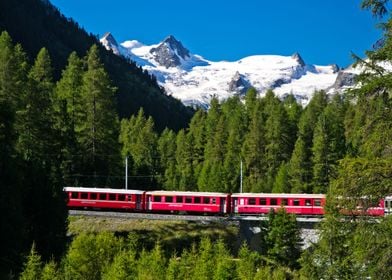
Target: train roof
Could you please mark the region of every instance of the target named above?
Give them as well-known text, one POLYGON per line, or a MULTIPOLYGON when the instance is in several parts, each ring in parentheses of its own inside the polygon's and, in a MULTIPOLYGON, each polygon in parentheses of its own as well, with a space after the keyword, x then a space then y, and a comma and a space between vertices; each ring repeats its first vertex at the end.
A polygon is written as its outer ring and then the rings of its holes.
POLYGON ((228 196, 228 194, 227 193, 211 192, 201 192, 181 191, 168 191, 160 190, 158 191, 150 191, 146 192, 147 196, 148 194, 152 195, 171 196, 219 196, 223 197, 224 196, 228 196))
POLYGON ((123 189, 103 188, 97 188, 77 187, 64 187, 64 191, 77 192, 90 192, 105 193, 109 193, 128 194, 142 194, 146 191, 137 190, 123 189))
POLYGON ((324 194, 297 194, 277 193, 234 193, 233 192, 232 197, 251 197, 280 198, 324 198, 327 196, 324 194))

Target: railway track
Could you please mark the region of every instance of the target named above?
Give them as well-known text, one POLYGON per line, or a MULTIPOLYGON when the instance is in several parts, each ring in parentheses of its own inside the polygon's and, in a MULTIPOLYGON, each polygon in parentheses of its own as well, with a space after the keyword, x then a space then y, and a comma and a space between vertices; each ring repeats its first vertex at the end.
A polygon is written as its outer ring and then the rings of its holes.
MULTIPOLYGON (((196 215, 188 215, 168 214, 146 213, 124 212, 101 211, 79 210, 69 210, 69 216, 82 216, 103 217, 110 218, 133 219, 139 219, 162 220, 192 221, 199 222, 229 222, 252 221, 257 221, 268 220, 268 215, 250 216, 218 216, 196 215)), ((297 216, 297 221, 301 223, 317 223, 321 221, 323 217, 305 216, 301 217, 297 216)))

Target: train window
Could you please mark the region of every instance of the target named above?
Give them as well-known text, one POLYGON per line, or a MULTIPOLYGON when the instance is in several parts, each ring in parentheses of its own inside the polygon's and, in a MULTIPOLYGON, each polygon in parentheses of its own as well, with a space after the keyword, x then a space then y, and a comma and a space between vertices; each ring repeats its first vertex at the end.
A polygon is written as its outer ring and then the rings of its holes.
POLYGON ((216 204, 216 198, 212 198, 212 199, 211 203, 214 204, 216 204))
POLYGON ((106 200, 107 196, 106 193, 100 193, 99 195, 99 199, 102 200, 106 200))
POLYGON ((288 199, 281 199, 281 205, 287 206, 288 204, 288 199))
POLYGON ((185 199, 185 203, 192 203, 192 198, 190 197, 186 197, 185 199))
POLYGON ((90 193, 90 199, 95 200, 97 199, 97 193, 90 193))
POLYGON ((321 200, 319 199, 315 199, 314 202, 314 206, 321 206, 321 200))
POLYGON ((153 201, 156 202, 161 202, 161 196, 153 196, 153 201))
POLYGON ((277 199, 275 198, 271 198, 270 201, 270 205, 279 205, 277 203, 277 199))
POLYGON ((293 201, 293 205, 296 206, 300 206, 300 200, 296 199, 294 200, 293 201))
POLYGON ((248 204, 251 205, 256 205, 256 198, 249 198, 248 200, 248 204))
POLYGON ((209 204, 210 202, 210 198, 208 197, 204 197, 203 200, 204 205, 205 204, 209 204))
POLYGON ((267 203, 267 202, 266 198, 260 198, 260 205, 266 205, 267 203))
POLYGON ((199 197, 195 197, 194 199, 194 203, 201 203, 201 198, 199 197))
POLYGON ((169 203, 173 202, 173 197, 171 196, 166 196, 165 198, 165 202, 169 202, 169 203))
POLYGON ((132 201, 132 195, 127 195, 127 201, 132 201))
POLYGON ((116 194, 109 194, 109 200, 116 200, 116 194))
POLYGON ((121 201, 125 201, 126 199, 126 198, 125 194, 119 194, 118 196, 118 200, 121 201))
POLYGON ((309 199, 305 199, 305 205, 307 206, 311 206, 311 200, 309 199))
POLYGON ((177 197, 176 198, 176 202, 178 203, 182 203, 183 201, 183 197, 179 196, 177 197))
POLYGON ((78 198, 78 194, 80 193, 74 192, 71 193, 71 198, 76 199, 78 198))
POLYGON ((88 193, 81 193, 81 199, 87 199, 88 197, 88 193))

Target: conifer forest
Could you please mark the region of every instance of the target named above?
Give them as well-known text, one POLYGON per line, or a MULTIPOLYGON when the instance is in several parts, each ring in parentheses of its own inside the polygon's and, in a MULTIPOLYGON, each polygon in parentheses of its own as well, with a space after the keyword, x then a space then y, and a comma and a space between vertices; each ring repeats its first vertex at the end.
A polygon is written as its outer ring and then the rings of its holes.
MULTIPOLYGON (((392 63, 392 21, 388 8, 389 1, 362 0, 362 8, 383 19, 383 37, 377 47, 367 52, 367 59, 356 58, 356 63, 365 69, 357 78, 357 86, 339 95, 329 95, 324 91, 316 91, 307 107, 302 107, 292 94, 280 100, 271 89, 262 98, 253 87, 244 94, 224 100, 213 99, 208 110, 185 108, 175 100, 167 99, 153 78, 135 66, 134 83, 144 92, 153 92, 131 109, 123 107, 141 95, 126 95, 126 85, 114 79, 116 62, 108 65, 109 55, 96 43, 92 43, 83 53, 79 50, 67 52, 67 60, 62 61, 45 46, 34 52, 8 31, 0 20, 0 235, 2 247, 0 253, 0 279, 344 279, 392 279, 392 215, 383 217, 374 223, 365 218, 347 223, 338 210, 342 200, 328 199, 327 214, 318 226, 319 240, 303 250, 295 217, 282 210, 269 214, 269 220, 261 223, 262 236, 257 253, 245 243, 237 249, 221 238, 203 237, 196 241, 174 249, 158 238, 153 246, 144 245, 141 237, 133 232, 86 232, 75 235, 67 233, 70 222, 63 187, 68 186, 124 188, 125 157, 128 159, 128 183, 131 190, 169 190, 238 193, 242 178, 243 192, 284 193, 321 193, 331 197, 370 197, 377 200, 392 194, 392 72, 384 65, 392 63), (170 116, 164 114, 171 103, 177 110, 170 116)), ((45 1, 27 1, 39 6, 45 1)))

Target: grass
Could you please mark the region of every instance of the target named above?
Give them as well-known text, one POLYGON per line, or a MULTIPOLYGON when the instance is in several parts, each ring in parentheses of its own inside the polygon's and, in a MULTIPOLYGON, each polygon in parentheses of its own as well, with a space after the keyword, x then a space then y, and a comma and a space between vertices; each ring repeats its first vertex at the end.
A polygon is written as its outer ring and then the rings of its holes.
POLYGON ((238 235, 238 226, 231 224, 212 222, 208 223, 204 222, 177 221, 159 220, 146 220, 118 218, 91 217, 87 216, 71 216, 69 219, 69 235, 74 236, 84 232, 96 233, 106 231, 113 232, 117 235, 126 236, 130 234, 135 235, 144 248, 149 249, 153 247, 159 241, 164 248, 179 252, 186 248, 190 248, 193 243, 198 243, 202 237, 208 236, 212 240, 223 239, 226 244, 232 244, 232 250, 236 250, 238 245, 237 237, 238 235))

